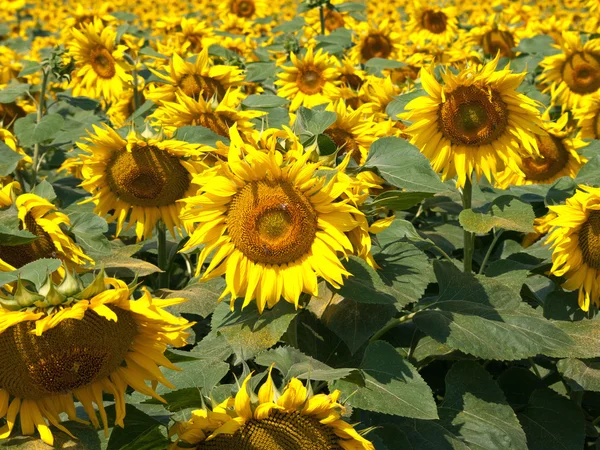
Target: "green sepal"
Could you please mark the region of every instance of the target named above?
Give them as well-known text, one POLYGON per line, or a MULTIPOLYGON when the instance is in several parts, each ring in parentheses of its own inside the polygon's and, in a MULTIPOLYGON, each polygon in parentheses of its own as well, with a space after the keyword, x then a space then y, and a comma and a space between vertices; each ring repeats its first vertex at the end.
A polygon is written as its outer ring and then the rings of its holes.
POLYGON ((28 290, 25 286, 20 277, 17 282, 17 286, 13 297, 18 304, 23 308, 29 307, 33 305, 37 302, 43 301, 45 299, 44 296, 28 290))

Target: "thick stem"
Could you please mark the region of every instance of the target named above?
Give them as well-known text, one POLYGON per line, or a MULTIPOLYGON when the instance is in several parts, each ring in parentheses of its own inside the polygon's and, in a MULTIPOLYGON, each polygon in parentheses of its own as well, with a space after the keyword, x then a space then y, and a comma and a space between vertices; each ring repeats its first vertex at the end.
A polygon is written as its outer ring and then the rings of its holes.
POLYGON ((494 233, 494 237, 492 242, 489 247, 482 263, 478 273, 480 275, 484 273, 485 268, 492 253, 494 248, 503 232, 503 230, 494 233))
POLYGON ((320 17, 321 29, 321 34, 324 35, 325 35, 325 20, 324 7, 322 4, 319 8, 320 17))
MULTIPOLYGON (((474 234, 468 231, 464 230, 464 273, 472 273, 472 260, 474 248, 474 234)), ((470 179, 467 179, 463 188, 462 195, 463 210, 471 209, 472 199, 472 185, 470 179)))
POLYGON ((157 232, 158 254, 158 266, 163 272, 159 272, 158 279, 159 289, 166 288, 168 287, 168 261, 167 248, 166 229, 165 225, 162 220, 157 223, 157 232))
POLYGON ((412 313, 408 314, 396 319, 389 323, 383 328, 376 333, 376 334, 371 337, 370 342, 373 342, 380 339, 384 335, 389 331, 394 328, 400 324, 413 319, 417 312, 412 313))
MULTIPOLYGON (((40 98, 38 103, 36 124, 40 123, 44 115, 46 90, 50 72, 46 67, 42 69, 43 74, 40 94, 40 98)), ((32 188, 37 184, 37 175, 40 156, 40 147, 38 142, 34 146, 34 150, 32 166, 33 173, 32 188)))

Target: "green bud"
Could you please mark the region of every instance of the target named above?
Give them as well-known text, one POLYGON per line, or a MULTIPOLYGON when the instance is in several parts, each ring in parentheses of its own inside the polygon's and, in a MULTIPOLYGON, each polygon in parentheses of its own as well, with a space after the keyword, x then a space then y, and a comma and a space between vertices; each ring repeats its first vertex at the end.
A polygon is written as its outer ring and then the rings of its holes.
POLYGON ((14 300, 22 307, 29 307, 35 304, 35 302, 43 301, 45 297, 34 292, 28 290, 25 286, 20 277, 19 277, 14 295, 14 300))
MULTIPOLYGON (((45 296, 46 300, 46 306, 52 305, 55 306, 63 304, 67 297, 59 292, 56 287, 52 280, 51 275, 48 275, 47 279, 43 286, 39 289, 39 293, 45 296)), ((37 305, 35 305, 41 307, 43 306, 37 305)))
POLYGON ((84 288, 80 280, 77 276, 73 274, 67 269, 65 269, 66 276, 61 283, 56 289, 58 293, 66 297, 70 297, 74 296, 84 288))

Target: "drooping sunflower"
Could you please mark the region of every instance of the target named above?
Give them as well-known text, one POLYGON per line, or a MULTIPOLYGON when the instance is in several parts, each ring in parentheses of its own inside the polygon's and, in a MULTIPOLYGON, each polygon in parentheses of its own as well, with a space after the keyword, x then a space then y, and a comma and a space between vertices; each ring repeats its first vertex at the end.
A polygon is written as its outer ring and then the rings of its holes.
MULTIPOLYGON (((505 189, 512 185, 549 184, 564 176, 575 177, 582 166, 588 159, 579 154, 579 150, 589 144, 576 137, 571 136, 572 130, 568 129, 567 125, 569 118, 568 114, 564 114, 557 122, 544 121, 544 128, 548 134, 536 137, 540 156, 529 156, 525 157, 518 155, 517 165, 519 172, 515 171, 513 166, 508 167, 496 177, 497 184, 500 188, 505 189)), ((542 118, 549 121, 549 116, 546 112, 542 118)))
POLYGON ((338 401, 341 392, 337 390, 329 394, 309 394, 309 390, 297 378, 292 378, 285 387, 282 394, 279 393, 269 373, 267 380, 260 388, 257 394, 249 392, 250 374, 244 381, 238 393, 212 408, 193 411, 191 420, 178 423, 169 432, 177 435, 177 440, 169 450, 188 448, 222 450, 242 449, 257 450, 374 450, 374 446, 350 424, 341 419, 345 409, 338 401), (258 400, 252 401, 251 396, 258 400))
POLYGON ((414 99, 405 108, 411 112, 402 114, 401 118, 414 121, 404 132, 410 136, 410 142, 417 146, 429 159, 434 170, 441 173, 443 180, 458 175, 458 186, 462 187, 475 171, 478 180, 483 173, 489 181, 505 165, 519 170, 515 163, 519 154, 527 156, 538 155, 536 135, 546 135, 535 102, 524 95, 515 91, 527 73, 514 74, 507 68, 495 72, 498 61, 497 57, 483 67, 469 67, 455 74, 448 70, 442 74, 444 85, 440 84, 428 70, 422 68, 420 75, 423 88, 429 95, 414 99))
POLYGON ((125 394, 128 387, 159 400, 164 401, 146 382, 161 383, 169 387, 173 387, 161 373, 158 366, 178 370, 163 355, 168 345, 184 346, 188 335, 183 331, 192 325, 184 319, 172 315, 163 308, 185 301, 182 299, 154 300, 146 290, 139 300, 132 300, 130 288, 120 280, 105 277, 101 272, 92 284, 83 289, 81 280, 75 278, 67 271, 68 275, 58 287, 50 279, 38 292, 29 290, 20 280, 13 295, 0 294, 0 417, 6 418, 6 425, 0 429, 0 440, 9 437, 15 425, 20 422, 22 434, 34 435, 36 427, 44 443, 53 445, 53 437, 47 422, 71 436, 69 430, 59 423, 64 412, 71 420, 77 420, 74 397, 79 401, 95 427, 100 426, 93 404, 98 408, 106 434, 108 425, 102 393, 113 395, 116 406, 116 424, 123 427, 126 410, 125 394))
POLYGON ((282 72, 278 74, 279 79, 274 83, 279 86, 278 95, 291 100, 289 109, 293 112, 301 106, 310 107, 330 102, 339 97, 338 78, 338 70, 334 60, 329 54, 319 49, 315 54, 312 47, 308 47, 305 56, 299 57, 293 53, 290 56, 292 66, 281 66, 282 72))
POLYGON ((0 245, 0 271, 11 271, 22 267, 27 264, 42 258, 57 258, 62 260, 68 269, 72 269, 94 263, 65 232, 60 226, 70 227, 70 220, 67 215, 56 210, 55 206, 47 200, 32 193, 18 195, 20 188, 19 183, 13 182, 3 188, 3 194, 0 200, 0 208, 15 206, 20 223, 20 229, 24 229, 38 237, 33 242, 17 245, 0 245))
POLYGON ((116 45, 116 31, 109 26, 104 26, 102 22, 97 19, 79 29, 75 28, 71 30, 71 37, 67 44, 70 54, 73 58, 78 69, 75 73, 71 85, 73 89, 73 94, 99 98, 103 97, 108 101, 116 100, 132 80, 132 76, 128 73, 129 67, 124 58, 125 45, 116 45))
POLYGON ((377 139, 385 134, 386 130, 385 124, 376 122, 372 114, 368 113, 364 105, 355 110, 346 107, 345 102, 340 100, 333 104, 328 105, 327 109, 336 113, 336 121, 326 129, 323 133, 332 139, 332 140, 340 150, 339 154, 351 154, 356 163, 360 165, 364 165, 366 161, 371 144, 377 139))
POLYGON ((566 200, 566 205, 549 206, 550 211, 558 216, 549 223, 553 227, 546 242, 551 244, 553 265, 550 272, 557 276, 563 276, 567 279, 562 286, 566 289, 572 290, 579 289, 578 303, 582 311, 588 311, 591 304, 600 307, 600 188, 596 188, 579 185, 575 195, 566 200))
POLYGON ((578 121, 578 126, 580 129, 580 137, 584 139, 600 139, 600 92, 590 95, 588 103, 587 101, 584 106, 573 111, 574 116, 578 121))
POLYGON ((363 22, 358 24, 355 30, 356 34, 356 44, 350 51, 350 55, 353 61, 359 64, 364 63, 373 58, 393 59, 400 59, 400 53, 402 46, 402 36, 397 30, 398 26, 391 26, 389 19, 384 19, 375 27, 363 22))
POLYGON ((407 26, 407 30, 411 35, 412 42, 419 42, 428 41, 436 45, 445 45, 450 43, 458 37, 458 21, 456 17, 457 12, 455 7, 440 8, 433 5, 423 3, 420 1, 415 1, 410 10, 410 20, 407 26))
POLYGON ((242 111, 239 106, 245 95, 238 89, 227 91, 221 102, 203 100, 201 96, 195 99, 177 92, 175 102, 165 102, 155 111, 151 117, 156 119, 157 123, 163 127, 167 133, 171 134, 179 127, 194 125, 208 128, 219 135, 225 137, 229 137, 229 128, 235 123, 240 131, 244 133, 252 129, 254 125, 250 120, 267 114, 260 111, 242 111))
POLYGON ((244 143, 235 126, 231 130, 231 144, 228 150, 228 161, 209 170, 193 180, 200 186, 198 195, 184 200, 186 207, 181 216, 184 221, 196 224, 183 251, 205 244, 199 256, 197 271, 201 271, 203 263, 211 253, 215 252, 202 277, 205 281, 225 274, 227 286, 221 298, 230 293, 232 309, 237 298, 243 298, 243 308, 255 299, 260 313, 267 305, 270 309, 282 298, 297 306, 301 292, 314 294, 318 292, 317 277, 323 278, 334 286, 343 285, 343 277, 350 275, 338 258, 353 252, 349 239, 343 234, 360 225, 351 214, 362 214, 354 207, 338 199, 349 183, 348 177, 334 175, 328 183, 325 178, 314 176, 320 164, 307 162, 311 152, 293 152, 298 158, 285 159, 281 153, 270 147, 259 150, 257 146, 244 143))
POLYGON ((234 66, 214 65, 209 61, 208 49, 204 48, 197 56, 195 62, 186 61, 175 52, 169 66, 169 75, 150 68, 154 74, 163 79, 164 83, 149 84, 146 94, 146 98, 160 104, 165 101, 175 101, 175 93, 181 91, 186 95, 194 98, 201 95, 206 101, 215 97, 220 102, 229 88, 240 86, 244 80, 243 71, 234 66))
POLYGON ((563 43, 561 44, 562 52, 555 55, 547 56, 540 64, 544 70, 538 80, 546 86, 543 92, 550 92, 553 104, 562 106, 563 111, 587 106, 593 94, 600 90, 600 39, 590 39, 584 45, 577 32, 563 31, 563 43))
POLYGON ((138 239, 149 238, 157 222, 161 219, 172 234, 180 224, 179 215, 182 205, 177 201, 195 192, 191 181, 193 177, 207 167, 197 159, 200 155, 197 145, 171 139, 163 140, 152 138, 146 139, 131 133, 124 140, 118 133, 108 126, 101 128, 94 125, 94 134, 78 145, 86 154, 79 155, 83 162, 82 174, 85 180, 80 184, 93 196, 83 201, 96 203, 95 213, 104 216, 109 215, 108 222, 117 221, 117 235, 120 233, 126 220, 128 221, 127 229, 134 225, 138 239))

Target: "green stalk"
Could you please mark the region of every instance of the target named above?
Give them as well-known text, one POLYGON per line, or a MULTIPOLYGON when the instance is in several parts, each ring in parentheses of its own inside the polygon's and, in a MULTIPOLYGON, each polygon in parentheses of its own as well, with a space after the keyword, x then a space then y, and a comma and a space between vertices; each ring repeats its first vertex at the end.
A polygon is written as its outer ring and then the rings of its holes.
POLYGON ((501 230, 497 232, 496 233, 494 229, 494 236, 493 240, 488 249, 480 268, 478 274, 483 274, 486 266, 495 246, 503 232, 503 230, 501 230))
MULTIPOLYGON (((40 98, 38 103, 36 124, 39 124, 43 118, 45 106, 45 98, 48 81, 50 72, 45 66, 42 70, 43 74, 41 87, 40 98)), ((32 189, 37 183, 37 176, 40 154, 40 147, 38 142, 34 146, 34 151, 32 167, 33 172, 32 189)))
POLYGON ((412 313, 408 314, 396 319, 389 323, 383 328, 376 333, 376 334, 371 337, 370 342, 373 342, 380 339, 384 335, 389 331, 402 323, 409 321, 413 319, 417 312, 412 313))
POLYGON ((136 66, 135 64, 132 72, 133 78, 133 86, 134 94, 133 98, 134 102, 134 112, 138 110, 141 105, 139 104, 141 103, 139 90, 136 66))
POLYGON ((321 34, 324 35, 325 35, 325 22, 324 7, 322 4, 319 8, 320 16, 321 30, 321 34))
MULTIPOLYGON (((474 234, 468 231, 464 230, 464 273, 472 273, 472 261, 474 249, 474 234)), ((471 179, 467 179, 463 188, 462 195, 463 210, 471 209, 472 199, 472 184, 470 180, 471 179)))
POLYGON ((162 220, 157 223, 157 233, 158 255, 158 267, 163 271, 158 274, 158 288, 160 289, 168 287, 168 260, 167 249, 166 228, 164 223, 162 220))

